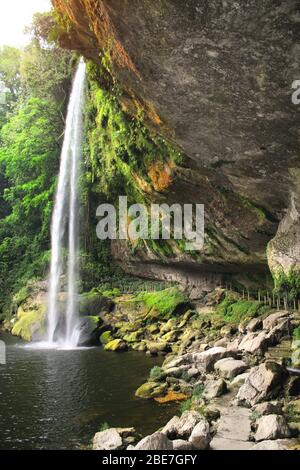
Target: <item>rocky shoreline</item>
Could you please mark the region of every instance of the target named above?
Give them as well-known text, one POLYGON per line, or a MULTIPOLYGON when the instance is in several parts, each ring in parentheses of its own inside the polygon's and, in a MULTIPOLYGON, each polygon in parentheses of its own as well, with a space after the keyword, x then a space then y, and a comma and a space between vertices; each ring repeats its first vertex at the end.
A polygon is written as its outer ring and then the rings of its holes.
MULTIPOLYGON (((130 321, 124 331, 124 323, 115 322, 114 338, 105 344, 106 349, 113 350, 112 344, 118 344, 121 350, 129 348, 166 356, 161 368, 155 366, 150 373, 149 380, 136 391, 136 396, 142 399, 153 399, 163 404, 174 400, 181 403, 178 413, 161 429, 139 441, 134 430, 107 429, 95 435, 93 445, 94 450, 126 449, 131 450, 205 450, 278 450, 299 448, 300 422, 300 376, 289 374, 288 370, 293 356, 294 364, 299 365, 297 361, 299 344, 297 337, 300 315, 298 311, 277 311, 262 307, 257 302, 242 300, 238 294, 217 289, 206 298, 206 303, 193 309, 186 307, 185 313, 177 316, 173 314, 165 322, 156 317, 155 322, 149 321, 152 317, 148 314, 146 325, 139 321, 145 312, 130 310, 130 321), (217 315, 221 305, 228 304, 224 315, 217 315), (152 338, 146 340, 147 333, 152 338), (140 327, 134 331, 134 325, 140 327)), ((124 308, 119 306, 116 311, 122 311, 124 321, 124 308)))
MULTIPOLYGON (((133 350, 151 355, 164 357, 161 367, 155 366, 150 372, 148 380, 135 391, 136 397, 142 400, 155 400, 160 407, 169 402, 178 402, 178 416, 174 416, 163 428, 141 440, 133 428, 104 430, 95 435, 93 448, 99 450, 126 449, 213 449, 279 449, 299 448, 300 422, 300 377, 297 371, 300 364, 300 312, 296 310, 275 310, 261 302, 245 298, 241 294, 218 287, 197 302, 192 302, 184 292, 175 286, 164 290, 121 295, 117 290, 102 293, 96 289, 80 296, 81 325, 81 345, 102 344, 104 349, 115 353, 133 350)), ((36 285, 30 295, 16 308, 16 315, 6 328, 27 340, 41 340, 44 332, 45 293, 36 285)), ((63 293, 61 299, 63 305, 64 298, 63 293)))

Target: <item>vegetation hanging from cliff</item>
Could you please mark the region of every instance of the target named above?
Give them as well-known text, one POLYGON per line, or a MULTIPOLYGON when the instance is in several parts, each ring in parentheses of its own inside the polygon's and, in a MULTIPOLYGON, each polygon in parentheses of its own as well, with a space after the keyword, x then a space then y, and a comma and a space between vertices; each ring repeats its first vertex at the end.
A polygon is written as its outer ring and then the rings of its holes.
POLYGON ((131 118, 123 112, 118 101, 119 90, 117 84, 110 94, 100 87, 99 69, 89 63, 88 71, 89 81, 89 96, 87 108, 87 154, 89 154, 90 176, 94 191, 109 196, 110 200, 116 200, 120 194, 126 194, 131 201, 138 202, 145 201, 152 190, 162 191, 167 188, 171 181, 171 168, 181 161, 182 157, 180 153, 172 148, 165 140, 152 134, 143 124, 142 110, 139 118, 131 118))

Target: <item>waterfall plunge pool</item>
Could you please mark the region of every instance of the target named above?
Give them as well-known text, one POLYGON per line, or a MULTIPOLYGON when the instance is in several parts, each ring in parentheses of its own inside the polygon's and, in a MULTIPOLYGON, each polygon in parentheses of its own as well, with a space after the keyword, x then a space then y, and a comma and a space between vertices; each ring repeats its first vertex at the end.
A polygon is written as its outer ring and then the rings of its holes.
POLYGON ((149 357, 142 353, 130 352, 119 354, 105 351, 100 348, 81 348, 73 350, 37 349, 26 347, 26 343, 6 333, 0 333, 0 339, 6 343, 7 365, 0 365, 0 449, 82 449, 90 446, 94 434, 100 430, 101 425, 106 421, 110 427, 135 427, 140 434, 144 435, 154 432, 176 413, 177 405, 159 405, 152 401, 144 401, 134 397, 135 389, 146 380, 152 366, 161 364, 161 359, 149 357))

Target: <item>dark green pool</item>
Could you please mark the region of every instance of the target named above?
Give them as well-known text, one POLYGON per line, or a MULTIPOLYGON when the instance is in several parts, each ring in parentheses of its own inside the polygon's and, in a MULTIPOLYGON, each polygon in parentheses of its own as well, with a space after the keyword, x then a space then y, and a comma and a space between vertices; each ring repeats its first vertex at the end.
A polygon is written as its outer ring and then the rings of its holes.
POLYGON ((133 426, 142 434, 151 433, 166 422, 175 411, 174 405, 158 405, 153 402, 139 400, 134 397, 134 391, 147 378, 149 371, 159 361, 140 353, 131 352, 120 354, 105 352, 101 348, 81 349, 70 351, 24 349, 24 343, 9 335, 0 333, 0 339, 6 343, 7 351, 7 365, 0 365, 0 449, 74 449, 88 446, 103 422, 107 422, 111 426, 133 426))

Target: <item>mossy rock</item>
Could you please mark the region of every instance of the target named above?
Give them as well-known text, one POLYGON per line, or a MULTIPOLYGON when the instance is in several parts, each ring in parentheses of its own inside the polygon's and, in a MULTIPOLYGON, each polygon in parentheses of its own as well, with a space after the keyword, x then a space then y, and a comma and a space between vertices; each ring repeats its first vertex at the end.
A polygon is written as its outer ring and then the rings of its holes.
POLYGON ((126 342, 121 339, 114 339, 105 345, 104 348, 105 350, 110 351, 116 352, 119 351, 125 351, 127 348, 126 342))
POLYGON ((173 343, 177 340, 178 334, 178 332, 174 330, 173 331, 169 331, 169 332, 163 335, 161 339, 166 342, 169 343, 173 343))
POLYGON ((112 338, 111 331, 106 331, 102 333, 100 337, 100 341, 102 345, 105 345, 114 340, 113 336, 112 338))
POLYGON ((150 352, 150 353, 155 355, 156 354, 164 352, 168 352, 170 351, 170 347, 167 342, 163 341, 158 342, 148 341, 146 342, 147 348, 150 352))
POLYGON ((176 319, 175 318, 171 318, 164 324, 162 326, 160 330, 161 333, 167 333, 171 331, 172 330, 177 327, 177 323, 178 323, 176 319))
POLYGON ((45 334, 46 314, 46 306, 40 305, 36 310, 24 311, 21 307, 18 309, 17 318, 12 329, 12 334, 20 337, 26 341, 38 341, 42 339, 45 334))
POLYGON ((170 318, 171 315, 175 316, 185 312, 189 307, 190 304, 182 291, 175 287, 172 287, 161 291, 153 292, 145 292, 140 294, 136 297, 136 301, 143 302, 149 309, 148 313, 145 318, 147 320, 162 318, 166 319, 170 318))
POLYGON ((163 384, 154 382, 147 382, 142 385, 136 390, 135 395, 140 398, 148 399, 158 397, 163 395, 167 390, 167 384, 163 384))
POLYGON ((79 306, 79 310, 81 315, 86 316, 98 316, 102 313, 111 311, 115 303, 110 299, 97 292, 91 291, 91 292, 80 295, 79 306))
POLYGON ((142 333, 140 329, 139 331, 135 331, 124 336, 123 339, 128 343, 134 343, 138 342, 139 339, 142 333))
MULTIPOLYGON (((119 329, 118 334, 121 336, 126 335, 124 334, 136 332, 141 329, 142 324, 143 323, 138 321, 136 322, 130 322, 122 323, 121 327, 119 329)), ((116 326, 117 328, 117 325, 116 326)))
POLYGON ((147 350, 146 343, 143 341, 135 343, 134 343, 130 345, 132 350, 139 352, 145 352, 147 350))
POLYGON ((146 331, 150 334, 155 334, 159 333, 159 327, 157 323, 153 323, 153 324, 148 325, 145 327, 146 331))

